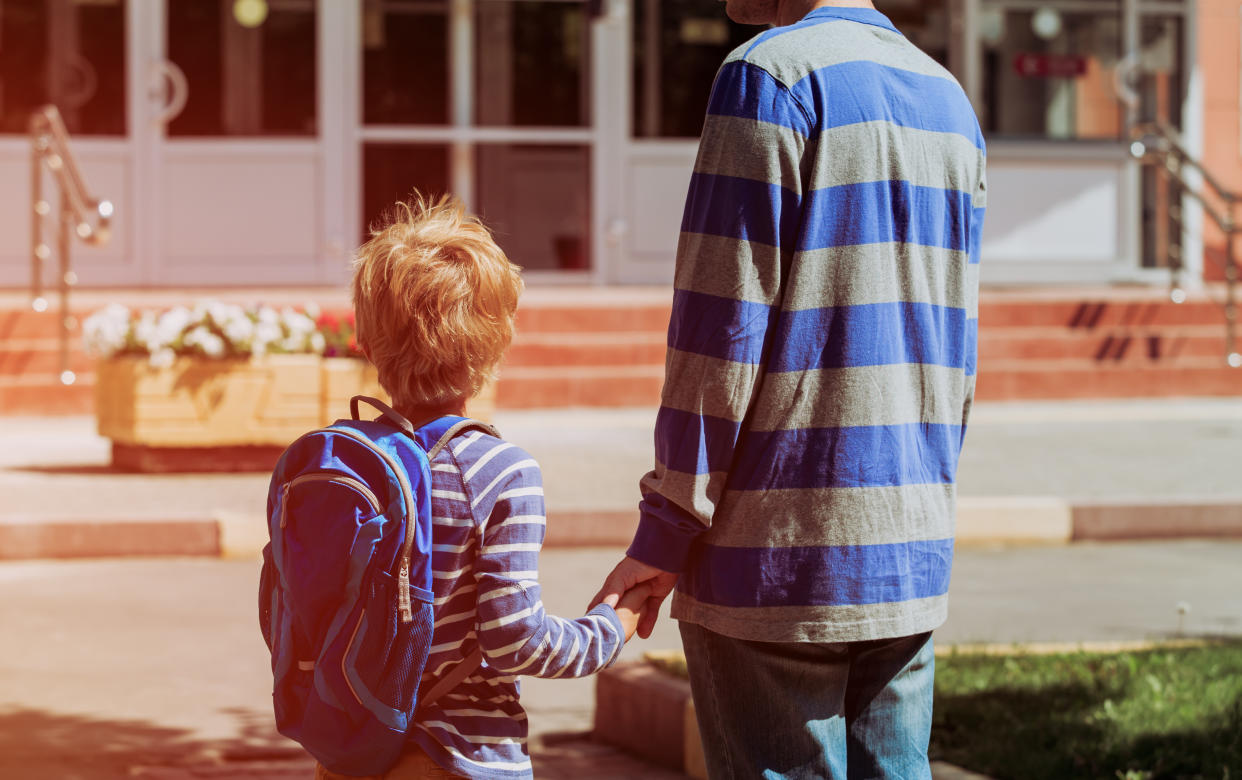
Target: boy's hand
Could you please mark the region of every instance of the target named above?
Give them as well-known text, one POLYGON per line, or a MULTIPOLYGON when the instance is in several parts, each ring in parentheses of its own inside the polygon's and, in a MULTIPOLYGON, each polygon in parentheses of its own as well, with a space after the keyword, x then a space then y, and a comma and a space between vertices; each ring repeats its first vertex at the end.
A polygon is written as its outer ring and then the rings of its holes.
POLYGON ((609 574, 604 584, 591 602, 589 607, 593 607, 600 603, 607 603, 615 608, 619 603, 622 595, 639 584, 645 583, 651 586, 651 594, 643 611, 638 630, 639 636, 646 639, 650 636, 657 619, 662 602, 673 590, 679 577, 677 573, 666 572, 627 556, 609 574))
POLYGON ((628 642, 635 632, 643 613, 644 606, 651 594, 651 586, 644 583, 627 590, 622 596, 615 609, 625 632, 625 640, 628 642))

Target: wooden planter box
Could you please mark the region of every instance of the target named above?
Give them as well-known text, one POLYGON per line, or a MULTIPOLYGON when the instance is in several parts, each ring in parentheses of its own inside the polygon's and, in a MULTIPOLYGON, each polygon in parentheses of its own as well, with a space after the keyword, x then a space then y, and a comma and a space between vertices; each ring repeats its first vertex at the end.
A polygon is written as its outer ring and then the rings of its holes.
MULTIPOLYGON (((327 358, 322 360, 320 392, 320 418, 316 424, 327 425, 338 419, 348 418, 350 414, 350 399, 357 395, 371 396, 389 404, 390 399, 380 386, 376 370, 368 361, 350 358, 327 358)), ((365 406, 359 410, 364 418, 375 414, 371 407, 365 406)))
POLYGON ((99 434, 112 440, 112 465, 121 469, 148 472, 217 471, 270 471, 284 448, 301 434, 348 414, 348 398, 355 394, 379 393, 378 382, 368 383, 364 362, 350 359, 324 359, 316 355, 269 355, 261 358, 224 360, 180 358, 167 368, 151 367, 145 357, 121 357, 98 361, 96 376, 96 412, 99 434))
MULTIPOLYGON (((97 363, 95 397, 98 432, 112 441, 112 465, 120 469, 146 472, 265 471, 272 469, 284 448, 304 432, 349 416, 349 399, 355 395, 366 395, 389 401, 378 382, 375 368, 365 361, 349 358, 324 358, 314 355, 269 355, 261 358, 228 360, 181 358, 167 368, 152 367, 144 356, 103 359, 97 363)), ((468 413, 487 420, 494 410, 495 387, 491 386, 468 405, 468 413)))

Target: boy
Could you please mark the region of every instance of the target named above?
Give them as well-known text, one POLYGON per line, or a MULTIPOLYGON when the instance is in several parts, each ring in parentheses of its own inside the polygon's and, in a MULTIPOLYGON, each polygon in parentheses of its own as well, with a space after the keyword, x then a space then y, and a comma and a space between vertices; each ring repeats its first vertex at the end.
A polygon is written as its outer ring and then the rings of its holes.
MULTIPOLYGON (((518 698, 517 675, 579 678, 608 666, 634 631, 649 589, 629 591, 614 610, 604 605, 573 621, 545 614, 536 571, 545 522, 541 476, 537 463, 519 447, 477 430, 459 433, 432 461, 434 636, 420 690, 422 694, 479 647, 485 662, 454 688, 418 712, 403 759, 382 777, 391 780, 432 777, 529 778, 533 775, 526 747, 527 720, 518 698)), ((416 425, 446 415, 464 415, 464 403, 494 377, 500 358, 511 341, 518 297, 523 286, 518 267, 510 263, 487 229, 452 197, 432 203, 418 196, 358 251, 352 289, 359 347, 374 365, 395 409, 416 425)), ((340 777, 319 766, 316 778, 340 777)))

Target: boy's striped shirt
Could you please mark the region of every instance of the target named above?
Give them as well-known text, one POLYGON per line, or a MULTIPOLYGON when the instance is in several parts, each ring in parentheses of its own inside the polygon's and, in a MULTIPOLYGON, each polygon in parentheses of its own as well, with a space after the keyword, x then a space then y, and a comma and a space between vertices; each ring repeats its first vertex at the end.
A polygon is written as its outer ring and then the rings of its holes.
POLYGON ((519 701, 518 676, 577 677, 591 674, 610 664, 623 646, 623 630, 613 610, 604 605, 573 621, 548 615, 541 602, 537 559, 544 538, 545 514, 540 468, 528 452, 475 429, 458 435, 432 460, 434 635, 420 691, 425 691, 480 646, 485 658, 480 669, 420 713, 410 737, 442 766, 471 778, 527 778, 533 775, 526 747, 527 717, 519 701))
POLYGON ((953 548, 956 468, 975 383, 979 252, 986 193, 984 142, 971 106, 949 73, 907 41, 883 15, 871 9, 818 8, 797 24, 767 31, 732 53, 716 77, 686 206, 678 252, 665 385, 656 431, 656 468, 642 479, 642 520, 629 554, 664 570, 682 571, 672 615, 736 638, 776 641, 854 641, 908 635, 930 630, 944 621, 953 548))

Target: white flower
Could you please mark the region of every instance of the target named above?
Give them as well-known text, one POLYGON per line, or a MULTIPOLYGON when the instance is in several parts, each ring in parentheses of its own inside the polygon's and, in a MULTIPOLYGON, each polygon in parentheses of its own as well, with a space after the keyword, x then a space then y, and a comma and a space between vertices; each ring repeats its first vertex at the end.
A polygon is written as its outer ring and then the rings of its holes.
MULTIPOLYGON (((154 343, 158 343, 158 336, 157 317, 155 313, 151 311, 142 311, 133 325, 133 332, 135 340, 140 344, 147 345, 154 343)), ((149 348, 149 351, 155 351, 154 348, 149 348)))
POLYGON ((249 347, 251 339, 255 336, 255 323, 242 312, 239 316, 230 316, 226 322, 221 323, 226 337, 234 346, 242 349, 249 347))
POLYGON ((307 334, 316 330, 316 326, 314 320, 302 313, 287 307, 281 312, 281 323, 288 332, 292 335, 302 335, 307 334))
POLYGON ((220 357, 224 354, 225 348, 225 341, 215 333, 207 332, 199 338, 199 345, 207 356, 212 357, 220 357))
POLYGON ((207 317, 215 324, 222 327, 231 317, 236 306, 217 301, 208 301, 205 307, 207 317))
POLYGON ((196 325, 184 334, 183 343, 186 347, 192 348, 196 347, 209 357, 218 357, 223 354, 224 346, 223 340, 204 325, 196 325))
POLYGON ((193 320, 191 312, 183 307, 178 307, 169 310, 160 315, 156 328, 158 338, 162 343, 171 344, 176 342, 193 320))
POLYGON ((263 355, 270 352, 307 353, 323 354, 326 342, 317 325, 318 306, 309 303, 303 312, 288 306, 279 308, 263 305, 246 308, 235 304, 208 299, 198 301, 191 307, 176 307, 163 311, 132 312, 124 306, 112 304, 91 315, 83 324, 83 337, 88 352, 104 357, 123 352, 146 352, 153 366, 169 366, 178 355, 197 354, 215 358, 239 354, 263 355))
POLYGON ((272 322, 260 320, 255 326, 253 341, 253 350, 255 354, 262 354, 269 349, 270 345, 279 341, 283 337, 283 333, 278 325, 272 322))
POLYGON ((84 346, 89 353, 101 357, 107 357, 120 351, 125 347, 129 335, 131 315, 129 309, 119 304, 113 303, 88 317, 83 324, 83 332, 84 346))

